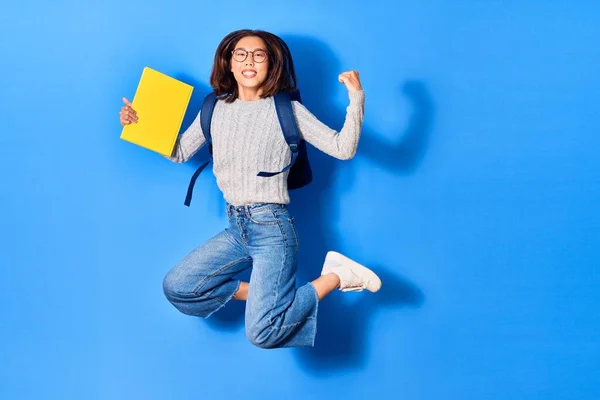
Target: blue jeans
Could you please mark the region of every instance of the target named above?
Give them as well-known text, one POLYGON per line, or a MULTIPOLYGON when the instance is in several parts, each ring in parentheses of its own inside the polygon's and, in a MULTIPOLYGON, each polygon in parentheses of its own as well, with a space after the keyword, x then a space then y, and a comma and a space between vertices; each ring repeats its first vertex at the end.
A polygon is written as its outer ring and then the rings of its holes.
POLYGON ((246 334, 251 343, 262 348, 313 346, 316 333, 316 324, 318 301, 316 290, 310 282, 296 289, 296 279, 298 240, 293 219, 285 205, 262 203, 249 206, 227 206, 229 224, 227 228, 191 252, 165 276, 163 283, 164 293, 169 301, 182 313, 207 318, 230 301, 238 289, 241 282, 235 276, 241 272, 252 267, 245 313, 246 334))

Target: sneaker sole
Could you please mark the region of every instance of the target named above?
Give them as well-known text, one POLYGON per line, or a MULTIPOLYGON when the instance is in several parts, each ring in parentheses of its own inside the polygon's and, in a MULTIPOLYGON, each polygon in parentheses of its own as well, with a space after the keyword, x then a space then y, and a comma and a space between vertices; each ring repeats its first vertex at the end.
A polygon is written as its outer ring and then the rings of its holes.
POLYGON ((355 270, 359 273, 367 278, 369 282, 369 285, 367 285, 366 289, 374 293, 380 290, 382 283, 380 279, 373 271, 366 267, 347 257, 340 253, 333 251, 328 251, 326 258, 331 259, 337 262, 351 265, 351 268, 355 270))

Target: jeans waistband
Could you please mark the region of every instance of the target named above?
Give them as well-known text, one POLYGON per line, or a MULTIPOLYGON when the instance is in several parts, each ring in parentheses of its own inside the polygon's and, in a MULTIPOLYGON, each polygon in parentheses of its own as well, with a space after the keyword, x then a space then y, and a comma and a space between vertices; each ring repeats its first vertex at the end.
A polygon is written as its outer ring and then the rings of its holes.
POLYGON ((233 215, 240 215, 240 214, 248 216, 252 213, 262 209, 271 207, 273 208, 277 207, 279 208, 288 206, 284 204, 272 203, 256 203, 248 205, 239 206, 235 206, 227 203, 226 209, 228 217, 230 217, 233 215))

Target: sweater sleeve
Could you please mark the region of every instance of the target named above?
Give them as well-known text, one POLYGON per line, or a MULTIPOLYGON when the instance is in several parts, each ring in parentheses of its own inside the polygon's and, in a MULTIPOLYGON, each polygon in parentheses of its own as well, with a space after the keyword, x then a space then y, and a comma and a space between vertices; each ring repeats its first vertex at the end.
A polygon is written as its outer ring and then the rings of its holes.
POLYGON ((188 161, 196 152, 202 148, 206 141, 200 123, 200 111, 190 126, 177 139, 172 155, 165 158, 177 163, 182 163, 188 161))
POLYGON ((353 158, 356 152, 362 128, 364 113, 364 102, 365 98, 364 91, 348 92, 350 102, 346 110, 346 116, 344 124, 339 133, 318 120, 313 114, 300 103, 293 101, 293 108, 301 135, 306 141, 325 153, 340 160, 347 160, 353 158))

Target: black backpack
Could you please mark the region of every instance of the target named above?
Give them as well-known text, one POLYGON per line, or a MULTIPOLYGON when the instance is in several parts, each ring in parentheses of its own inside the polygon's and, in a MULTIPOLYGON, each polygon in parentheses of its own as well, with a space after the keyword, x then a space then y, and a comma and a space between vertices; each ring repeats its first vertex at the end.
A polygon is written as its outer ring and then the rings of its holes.
MULTIPOLYGON (((280 92, 274 96, 274 101, 279 122, 286 141, 292 153, 291 163, 279 172, 267 172, 261 171, 257 175, 263 177, 271 177, 289 170, 288 179, 288 189, 292 190, 304 187, 312 181, 312 172, 308 158, 307 152, 306 143, 300 136, 292 107, 291 100, 301 102, 300 91, 295 91, 291 93, 285 92, 280 92)), ((193 189, 196 180, 202 171, 210 162, 212 158, 212 141, 210 131, 210 127, 214 108, 218 99, 214 93, 210 93, 205 97, 201 111, 200 121, 202 130, 209 148, 210 159, 201 165, 196 171, 191 179, 184 204, 189 207, 191 201, 193 189)))

